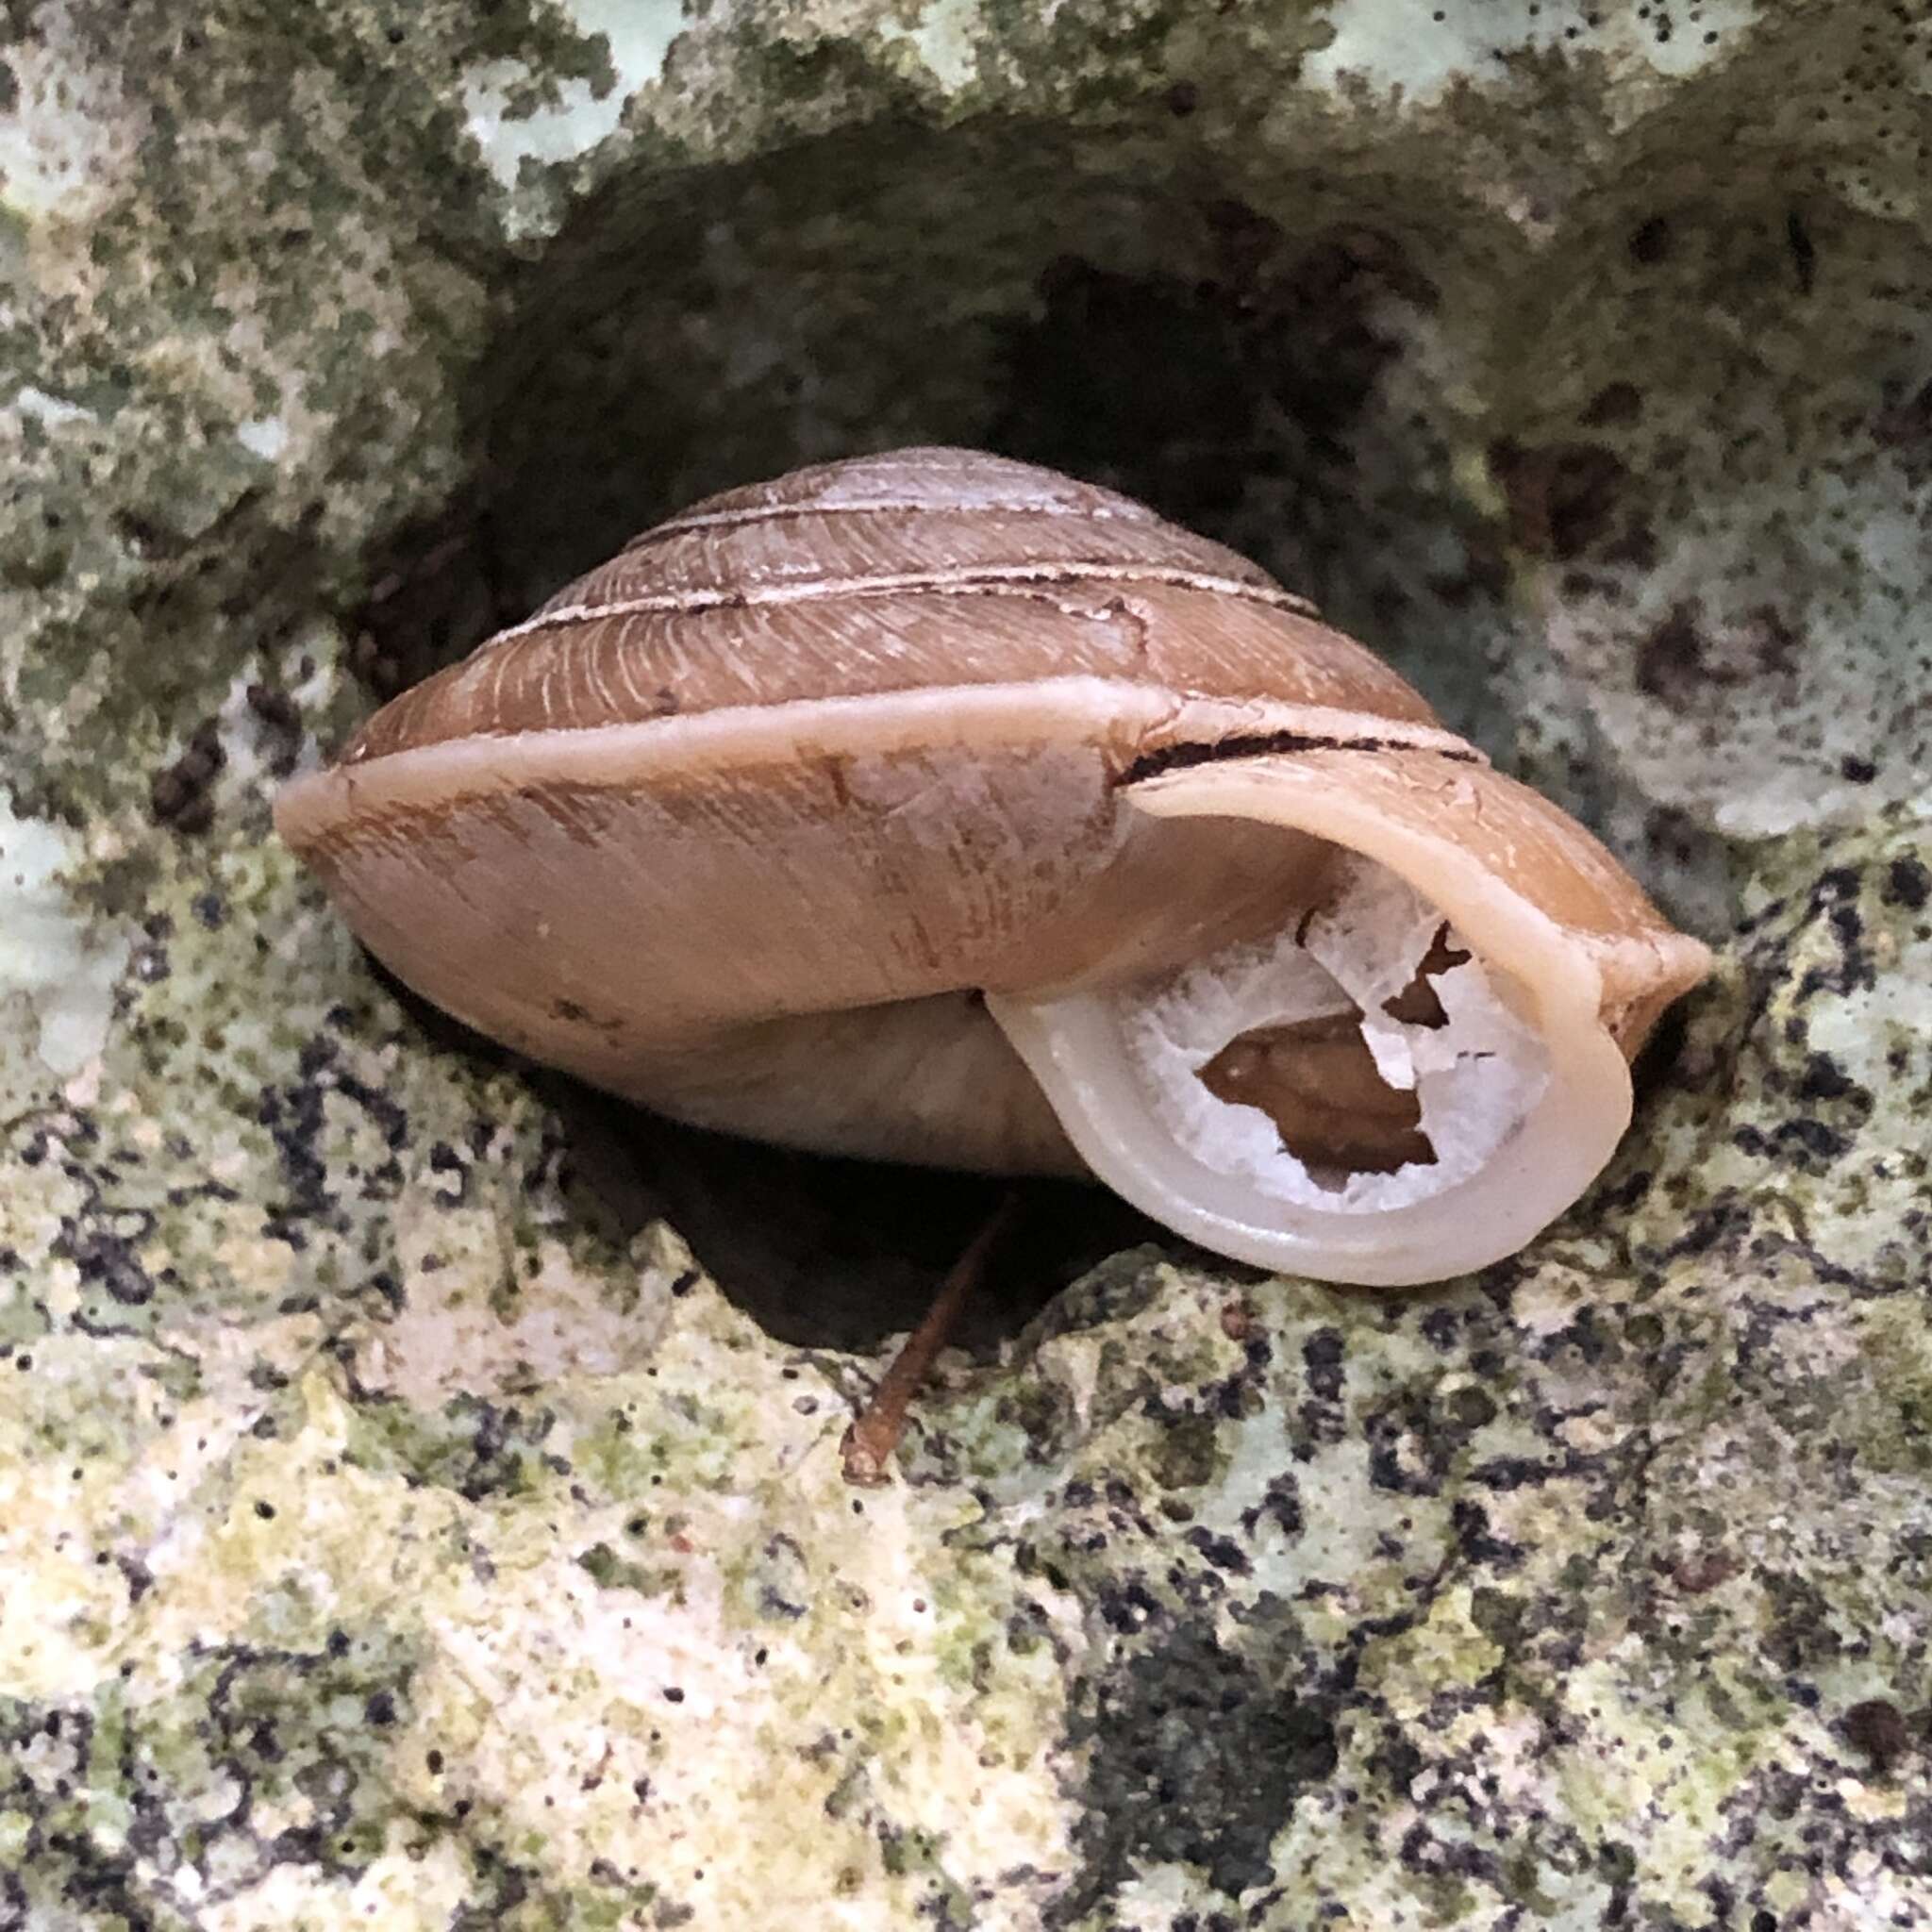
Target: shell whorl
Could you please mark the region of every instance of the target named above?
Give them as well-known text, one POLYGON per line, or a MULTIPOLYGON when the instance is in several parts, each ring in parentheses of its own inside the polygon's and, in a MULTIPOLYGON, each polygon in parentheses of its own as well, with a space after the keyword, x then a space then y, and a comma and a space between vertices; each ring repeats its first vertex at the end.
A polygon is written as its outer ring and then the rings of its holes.
POLYGON ((943 448, 854 459, 709 498, 651 530, 470 656, 391 702, 349 741, 341 761, 358 763, 464 737, 577 730, 725 709, 1072 676, 1103 677, 1225 700, 1370 713, 1393 724, 1436 723, 1422 698, 1369 652, 1318 622, 1311 608, 1235 552, 1171 525, 1139 504, 1020 463, 943 448))
POLYGON ((1224 1253, 1339 1280, 1409 1282, 1494 1258, 1565 1208, 1607 1157, 1629 1113, 1627 1060, 1660 1010, 1707 964, 1586 831, 1443 728, 1409 685, 1249 561, 1097 487, 975 452, 926 448, 832 463, 708 499, 650 530, 523 621, 381 709, 329 768, 296 780, 277 804, 277 824, 320 872, 358 933, 401 977, 480 1029, 604 1087, 697 1123, 851 1153, 1026 1172, 1087 1165, 1141 1207, 1224 1253), (1392 1179, 1334 1170, 1349 1139, 1291 1143, 1285 1117, 1198 1091, 1217 1016, 1272 1055, 1338 1052, 1336 1031, 1361 1023, 1349 1079, 1392 1120, 1415 1092, 1392 1179), (1461 953, 1441 978, 1442 1022, 1394 1022, 1405 980, 1461 953))

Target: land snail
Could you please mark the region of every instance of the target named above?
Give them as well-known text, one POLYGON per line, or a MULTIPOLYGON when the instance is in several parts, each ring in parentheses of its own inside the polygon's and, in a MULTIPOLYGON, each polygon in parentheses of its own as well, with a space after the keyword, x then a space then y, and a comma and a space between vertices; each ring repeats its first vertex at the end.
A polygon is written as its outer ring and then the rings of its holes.
POLYGON ((334 761, 285 788, 276 821, 371 950, 410 987, 522 1053, 687 1123, 843 1154, 1014 1174, 1090 1172, 1172 1230, 1228 1257, 1333 1282, 1403 1286, 1446 1277, 1510 1255, 1578 1198, 1611 1156, 1631 1114, 1630 1058, 1665 1008, 1707 973, 1706 949, 1673 929, 1591 835, 1440 724, 1416 691, 1249 561, 1110 491, 984 453, 923 447, 818 466, 699 502, 370 719, 334 761))

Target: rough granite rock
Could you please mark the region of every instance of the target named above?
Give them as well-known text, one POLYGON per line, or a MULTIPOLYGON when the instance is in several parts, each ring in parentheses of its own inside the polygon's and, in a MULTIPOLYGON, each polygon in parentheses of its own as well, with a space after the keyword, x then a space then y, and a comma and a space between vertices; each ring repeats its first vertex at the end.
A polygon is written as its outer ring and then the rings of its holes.
POLYGON ((1340 0, 1215 9, 1142 0, 325 7, 69 0, 9 14, 0 113, 0 1927, 1134 1927, 1856 1928, 1932 1924, 1932 726, 1930 27, 1908 9, 1708 0, 1340 0), (268 830, 271 790, 369 707, 683 499, 792 462, 918 438, 976 441, 1099 476, 1249 550, 1391 656, 1500 758, 1581 810, 1724 955, 1719 975, 1646 1060, 1638 1127, 1591 1196, 1519 1260, 1425 1294, 1341 1292, 1225 1268, 1077 1193, 950 1368, 891 1489, 856 1496, 837 1475, 843 1422, 984 1196, 968 1186, 760 1155, 647 1124, 508 1063, 379 981, 268 830))

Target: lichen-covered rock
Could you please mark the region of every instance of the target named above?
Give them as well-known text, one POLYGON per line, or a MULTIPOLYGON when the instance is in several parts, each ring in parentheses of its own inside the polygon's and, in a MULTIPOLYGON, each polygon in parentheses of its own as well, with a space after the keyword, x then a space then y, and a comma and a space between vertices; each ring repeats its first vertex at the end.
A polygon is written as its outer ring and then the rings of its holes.
POLYGON ((0 507, 0 1927, 876 1925, 1857 1928, 1930 1922, 1932 828, 1925 810, 1932 358, 1923 161, 1932 40, 1881 6, 1442 7, 911 4, 256 8, 74 1, 16 17, 0 73, 5 492, 0 507), (734 1151, 610 1114, 463 1038, 376 979, 268 829, 272 788, 368 707, 691 494, 806 459, 919 438, 981 442, 1099 476, 1248 549, 1403 664, 1460 726, 1600 825, 1724 963, 1649 1063, 1637 1130, 1592 1196, 1519 1260, 1427 1294, 1371 1295, 1258 1278, 1141 1240, 1011 1319, 925 1403, 897 1485, 857 1496, 838 1477, 843 1424, 975 1197, 734 1151))

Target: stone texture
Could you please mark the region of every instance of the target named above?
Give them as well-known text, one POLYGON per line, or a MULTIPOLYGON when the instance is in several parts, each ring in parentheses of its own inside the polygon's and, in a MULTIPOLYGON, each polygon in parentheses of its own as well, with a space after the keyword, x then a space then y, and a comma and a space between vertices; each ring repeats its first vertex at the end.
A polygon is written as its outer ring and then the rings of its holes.
POLYGON ((0 86, 0 1926, 895 1926, 1858 1927, 1932 1923, 1927 1123, 1932 1105, 1932 834, 1927 831, 1927 28, 1880 7, 1285 4, 1224 12, 1125 0, 781 6, 179 7, 73 1, 13 18, 0 86), (887 1341, 985 1203, 971 1185, 823 1167, 668 1132, 515 1068, 375 979, 268 830, 272 786, 369 707, 683 499, 795 461, 917 438, 974 441, 1097 475, 1251 551, 1400 662, 1464 729, 1585 814, 1724 953, 1720 974, 1646 1061, 1639 1127, 1592 1196, 1517 1262, 1422 1295, 1349 1294, 1223 1269, 1079 1194, 1054 1196, 888 1491, 856 1498, 837 1480, 837 1440, 887 1341))

